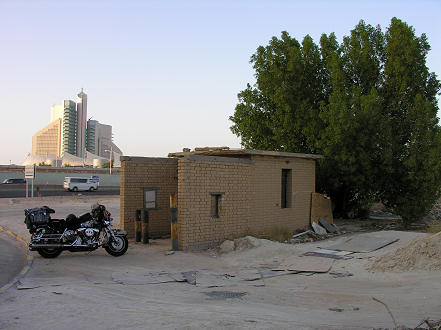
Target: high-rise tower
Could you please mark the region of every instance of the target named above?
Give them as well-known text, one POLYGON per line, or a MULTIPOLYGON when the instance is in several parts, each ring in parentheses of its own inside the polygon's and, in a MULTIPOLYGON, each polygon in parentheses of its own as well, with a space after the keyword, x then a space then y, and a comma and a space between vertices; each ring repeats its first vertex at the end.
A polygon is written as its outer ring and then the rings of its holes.
POLYGON ((96 119, 87 121, 87 94, 81 89, 76 102, 66 99, 60 104, 51 106, 51 114, 50 123, 45 127, 32 136, 32 157, 25 161, 26 164, 40 163, 43 156, 46 160, 52 157, 66 157, 70 165, 75 164, 82 166, 88 161, 90 166, 90 158, 100 158, 109 159, 111 156, 114 160, 122 154, 121 150, 113 143, 112 126, 99 123, 96 119), (86 151, 92 154, 87 155, 86 151))
POLYGON ((77 149, 76 152, 77 156, 82 158, 85 156, 86 142, 86 132, 87 110, 87 94, 84 93, 82 88, 81 91, 78 95, 77 102, 77 130, 76 135, 77 141, 76 145, 77 149))

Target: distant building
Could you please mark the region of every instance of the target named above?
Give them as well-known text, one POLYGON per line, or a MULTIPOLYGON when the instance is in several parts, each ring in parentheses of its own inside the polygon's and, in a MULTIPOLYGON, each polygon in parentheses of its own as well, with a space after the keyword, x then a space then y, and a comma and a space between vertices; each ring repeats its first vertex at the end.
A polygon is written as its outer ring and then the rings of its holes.
POLYGON ((109 159, 110 155, 110 150, 115 153, 122 154, 121 150, 112 142, 112 126, 99 123, 97 120, 88 120, 87 125, 87 139, 86 148, 88 152, 92 153, 105 158, 109 159))
MULTIPOLYGON (((112 152, 112 158, 118 160, 115 164, 119 163, 119 155, 122 155, 121 150, 113 143, 112 126, 100 123, 96 120, 92 120, 86 121, 87 115, 87 95, 82 89, 77 98, 77 103, 71 100, 65 100, 59 105, 55 105, 51 107, 51 123, 36 133, 32 139, 32 153, 33 159, 41 159, 41 157, 46 157, 50 154, 59 157, 67 156, 71 158, 76 157, 84 162, 88 162, 94 154, 97 159, 110 159, 110 149, 112 152)), ((27 159, 26 163, 33 160, 27 159)))
POLYGON ((72 154, 76 154, 76 147, 77 143, 76 139, 77 125, 77 116, 76 105, 74 101, 68 100, 64 100, 61 105, 53 106, 51 109, 51 122, 59 118, 62 120, 62 124, 61 135, 62 139, 61 146, 61 154, 68 153, 72 154))
POLYGON ((48 154, 52 154, 60 157, 62 153, 61 150, 62 122, 60 118, 57 118, 49 124, 35 134, 32 138, 32 154, 35 155, 47 156, 48 154))
POLYGON ((77 104, 77 146, 76 155, 79 157, 84 157, 85 153, 86 145, 86 132, 87 110, 87 94, 83 93, 83 88, 79 94, 78 93, 77 104))

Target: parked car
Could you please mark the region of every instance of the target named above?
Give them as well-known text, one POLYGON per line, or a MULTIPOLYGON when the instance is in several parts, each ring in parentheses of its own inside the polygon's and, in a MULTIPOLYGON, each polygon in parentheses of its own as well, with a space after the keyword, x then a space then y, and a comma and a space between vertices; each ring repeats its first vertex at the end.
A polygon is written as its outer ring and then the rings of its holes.
POLYGON ((10 179, 6 179, 1 183, 4 184, 25 184, 26 182, 26 180, 25 179, 13 178, 8 178, 10 179))
POLYGON ((72 191, 93 191, 98 190, 99 185, 100 184, 93 179, 94 178, 74 177, 65 177, 63 186, 65 190, 72 191))

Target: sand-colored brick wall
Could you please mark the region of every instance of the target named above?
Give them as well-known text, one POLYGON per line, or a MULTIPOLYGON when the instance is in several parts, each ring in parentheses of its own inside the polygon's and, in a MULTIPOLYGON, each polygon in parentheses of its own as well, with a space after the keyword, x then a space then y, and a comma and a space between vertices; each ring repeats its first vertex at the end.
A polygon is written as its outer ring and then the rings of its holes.
POLYGON ((134 231, 135 211, 138 209, 143 209, 143 204, 144 198, 143 193, 144 189, 157 189, 157 209, 149 210, 149 217, 150 221, 149 228, 151 237, 157 237, 170 234, 170 216, 169 199, 170 193, 177 193, 177 168, 178 160, 171 158, 159 158, 133 157, 121 156, 121 162, 120 209, 121 227, 128 232, 130 238, 134 238, 134 231))
POLYGON ((179 243, 180 249, 191 249, 204 248, 215 245, 226 239, 252 232, 261 232, 273 227, 280 227, 292 230, 308 227, 310 218, 311 193, 315 191, 315 161, 301 158, 288 158, 261 156, 251 156, 250 159, 190 155, 180 159, 178 165, 178 221, 179 243), (290 169, 290 185, 288 189, 288 208, 281 208, 282 169, 290 169), (212 193, 222 193, 222 206, 219 218, 210 217, 212 193))
POLYGON ((251 170, 251 161, 224 157, 210 157, 192 155, 179 159, 178 170, 179 179, 178 184, 178 240, 180 249, 206 248, 217 244, 230 237, 247 231, 248 214, 250 209, 249 193, 249 185, 251 170), (211 217, 212 193, 222 193, 219 218, 211 217))
POLYGON ((262 156, 252 156, 252 169, 253 167, 251 182, 252 201, 250 226, 256 231, 264 231, 272 227, 278 227, 292 230, 309 227, 310 213, 311 193, 315 191, 315 160, 296 158, 286 158, 262 156), (281 183, 282 169, 289 169, 291 170, 288 207, 284 208, 281 207, 281 183))
POLYGON ((143 189, 157 189, 157 209, 150 211, 150 231, 152 238, 170 233, 170 218, 169 199, 170 193, 178 193, 178 240, 180 249, 199 249, 217 245, 224 240, 254 232, 264 232, 271 228, 277 227, 292 230, 308 227, 311 215, 311 195, 315 190, 315 161, 310 159, 264 156, 256 155, 240 158, 213 156, 189 155, 181 158, 163 158, 121 157, 121 227, 129 232, 129 237, 134 237, 134 228, 135 210, 143 208, 143 189), (290 170, 289 175, 287 195, 288 201, 286 208, 282 208, 282 173, 283 169, 290 170), (220 196, 219 217, 212 216, 213 199, 216 194, 220 196))

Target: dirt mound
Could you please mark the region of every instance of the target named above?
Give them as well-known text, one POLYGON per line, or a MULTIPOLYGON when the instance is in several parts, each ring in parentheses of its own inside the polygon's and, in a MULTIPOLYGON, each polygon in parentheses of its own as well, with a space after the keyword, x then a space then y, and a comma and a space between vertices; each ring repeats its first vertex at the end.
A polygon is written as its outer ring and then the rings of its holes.
POLYGON ((228 253, 234 251, 240 251, 255 248, 266 244, 264 243, 268 240, 260 239, 251 236, 248 236, 240 238, 234 240, 234 241, 227 240, 222 243, 219 248, 219 252, 222 253, 228 253))
POLYGON ((422 270, 441 270, 441 231, 433 235, 412 241, 407 245, 383 256, 378 258, 367 267, 368 270, 373 271, 393 271, 397 270, 399 271, 422 270))
POLYGON ((235 250, 239 250, 237 251, 249 249, 261 246, 263 240, 251 236, 248 236, 244 237, 237 239, 234 240, 235 250))

